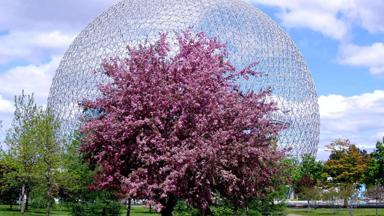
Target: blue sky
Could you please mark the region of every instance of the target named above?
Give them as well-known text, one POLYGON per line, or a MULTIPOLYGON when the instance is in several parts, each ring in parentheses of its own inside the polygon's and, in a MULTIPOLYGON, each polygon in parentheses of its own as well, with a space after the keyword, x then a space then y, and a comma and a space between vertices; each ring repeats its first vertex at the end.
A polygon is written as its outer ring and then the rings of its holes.
MULTIPOLYGON (((384 9, 384 0, 335 0, 331 1, 313 0, 248 0, 273 18, 282 28, 286 30, 302 52, 311 71, 318 91, 321 117, 321 129, 318 159, 326 159, 328 153, 324 151, 324 145, 337 138, 348 138, 362 148, 369 150, 373 148, 377 140, 384 136, 384 17, 382 13, 384 9)), ((26 1, 20 0, 1 0, 0 5, 0 118, 3 122, 3 128, 0 135, 1 140, 4 136, 5 131, 10 125, 13 109, 13 97, 24 89, 28 92, 34 92, 38 103, 45 105, 51 80, 63 54, 76 35, 95 17, 118 0, 84 0, 80 1, 72 0, 61 1, 43 0, 26 1)))

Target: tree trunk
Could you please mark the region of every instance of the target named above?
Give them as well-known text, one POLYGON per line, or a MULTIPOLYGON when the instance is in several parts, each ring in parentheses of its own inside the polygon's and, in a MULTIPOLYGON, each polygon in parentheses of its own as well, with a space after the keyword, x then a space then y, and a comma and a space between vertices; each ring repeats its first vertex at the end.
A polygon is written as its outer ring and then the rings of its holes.
POLYGON ((213 215, 209 207, 206 209, 204 209, 200 211, 200 215, 203 216, 209 216, 213 215))
POLYGON ((48 200, 47 204, 47 208, 46 215, 49 216, 50 216, 52 203, 52 186, 53 185, 49 184, 47 194, 47 200, 48 200))
POLYGON ((25 205, 25 211, 28 211, 29 207, 29 199, 28 201, 29 193, 29 187, 26 186, 26 191, 25 192, 26 196, 25 205))
POLYGON ((246 206, 246 216, 247 216, 251 215, 249 213, 249 208, 250 207, 246 206))
POLYGON ((345 198, 344 201, 344 208, 348 208, 348 198, 345 198))
POLYGON ((173 216, 173 212, 175 205, 176 207, 177 202, 176 198, 174 196, 170 195, 167 200, 163 203, 162 204, 166 207, 161 210, 161 216, 173 216))
POLYGON ((129 198, 128 201, 127 209, 127 213, 126 216, 130 216, 131 208, 131 198, 129 198))
POLYGON ((27 191, 25 184, 22 185, 21 194, 21 205, 20 210, 21 214, 24 214, 26 209, 27 194, 26 190, 27 191))
POLYGON ((348 203, 349 213, 350 214, 348 215, 353 216, 353 209, 352 202, 350 206, 348 203))
POLYGON ((46 215, 49 216, 50 216, 52 203, 52 188, 53 186, 51 172, 51 168, 49 165, 47 169, 47 175, 48 185, 47 196, 46 194, 48 202, 47 203, 47 208, 46 215))
POLYGON ((50 216, 52 201, 50 200, 48 200, 47 206, 47 210, 46 215, 49 216, 50 216))

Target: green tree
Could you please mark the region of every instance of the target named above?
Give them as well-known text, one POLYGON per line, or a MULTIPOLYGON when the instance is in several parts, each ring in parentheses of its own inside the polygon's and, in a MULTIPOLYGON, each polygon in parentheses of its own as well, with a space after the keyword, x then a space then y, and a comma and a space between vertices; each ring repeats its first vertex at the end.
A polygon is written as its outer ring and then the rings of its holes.
POLYGON ((89 200, 90 192, 88 188, 93 182, 93 178, 95 171, 88 164, 84 162, 83 157, 80 151, 80 143, 77 138, 68 145, 67 144, 65 152, 63 155, 63 161, 64 167, 60 184, 60 191, 59 197, 64 201, 69 203, 73 203, 77 202, 81 200, 89 200))
POLYGON ((352 144, 349 140, 343 139, 339 139, 334 141, 329 145, 327 147, 331 152, 329 159, 325 162, 324 167, 325 172, 331 179, 330 183, 339 188, 340 195, 344 200, 344 204, 346 208, 348 205, 348 200, 354 195, 356 191, 356 187, 359 187, 360 184, 364 182, 365 178, 366 171, 370 162, 370 158, 365 150, 360 150, 356 145, 352 144))
POLYGON ((61 165, 61 151, 60 146, 55 139, 55 131, 58 127, 58 124, 49 110, 37 106, 34 101, 33 95, 25 95, 23 91, 22 95, 15 98, 15 108, 14 118, 11 129, 7 132, 6 143, 9 147, 7 154, 8 161, 8 166, 15 168, 7 174, 8 178, 13 177, 13 181, 17 181, 21 188, 21 195, 22 199, 21 206, 21 212, 24 213, 27 208, 28 197, 33 188, 36 191, 41 191, 47 203, 47 215, 50 215, 52 202, 55 195, 54 190, 56 187, 61 165))
POLYGON ((384 186, 384 136, 382 142, 377 141, 376 145, 376 149, 371 154, 371 160, 369 164, 368 169, 366 176, 367 176, 366 183, 368 185, 379 185, 384 186))
POLYGON ((104 190, 93 190, 94 179, 93 177, 99 168, 93 165, 95 164, 89 164, 84 161, 82 153, 80 151, 80 144, 79 139, 76 139, 67 146, 63 155, 63 169, 61 173, 61 179, 59 187, 59 193, 58 197, 70 207, 72 216, 111 215, 119 215, 121 207, 118 201, 114 191, 104 190))
POLYGON ((34 101, 33 95, 25 95, 23 91, 21 96, 15 96, 15 105, 14 118, 12 124, 12 126, 6 135, 5 143, 8 147, 8 151, 7 154, 9 159, 8 161, 10 167, 14 167, 14 170, 6 175, 13 176, 13 179, 17 179, 21 186, 21 213, 24 213, 28 206, 28 194, 30 189, 37 178, 36 171, 38 160, 38 147, 36 142, 34 142, 34 135, 33 122, 37 112, 39 111, 34 101))
POLYGON ((316 161, 316 159, 314 156, 310 155, 307 155, 303 156, 299 171, 301 176, 308 176, 314 181, 321 181, 323 178, 322 174, 324 169, 323 163, 320 161, 316 161))
POLYGON ((365 190, 365 195, 370 198, 376 200, 376 215, 378 215, 378 201, 380 201, 384 200, 384 186, 380 185, 370 185, 366 191, 365 190))
POLYGON ((34 133, 33 140, 37 147, 38 160, 37 167, 37 173, 39 177, 39 182, 38 187, 44 191, 44 196, 47 202, 47 215, 50 215, 53 201, 54 198, 57 193, 58 183, 58 179, 62 170, 61 158, 62 154, 61 148, 59 144, 55 138, 55 132, 59 126, 58 123, 48 109, 39 108, 37 113, 33 120, 33 127, 32 129, 34 133))
POLYGON ((326 147, 332 152, 330 153, 329 160, 325 162, 324 168, 326 173, 331 177, 334 182, 343 183, 349 183, 354 184, 359 183, 363 183, 370 158, 365 150, 360 150, 356 145, 352 144, 347 140, 338 139, 333 142, 326 147))
POLYGON ((306 155, 302 157, 301 163, 298 164, 296 177, 294 180, 293 184, 295 192, 298 194, 299 198, 304 199, 308 201, 314 198, 314 194, 311 192, 315 191, 315 187, 319 185, 319 184, 323 179, 323 175, 324 166, 321 161, 316 161, 315 157, 311 155, 306 155))
POLYGON ((9 166, 9 163, 6 162, 6 155, 2 152, 0 152, 0 201, 1 203, 10 205, 10 209, 12 209, 12 206, 17 203, 16 202, 18 198, 19 192, 19 188, 12 179, 9 179, 9 173, 14 171, 15 169, 14 168, 9 166))

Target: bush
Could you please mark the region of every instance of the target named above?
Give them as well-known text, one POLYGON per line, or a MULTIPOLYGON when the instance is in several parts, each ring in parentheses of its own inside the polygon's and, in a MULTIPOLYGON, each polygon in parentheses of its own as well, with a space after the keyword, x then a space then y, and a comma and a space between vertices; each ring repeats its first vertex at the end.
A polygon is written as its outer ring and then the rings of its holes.
POLYGON ((173 212, 175 216, 197 216, 198 214, 198 210, 188 205, 186 202, 182 201, 178 201, 178 202, 174 209, 174 212, 173 212))
POLYGON ((29 206, 33 208, 46 208, 47 206, 47 201, 42 197, 34 197, 36 198, 32 198, 29 203, 29 206))
POLYGON ((234 216, 235 214, 235 213, 232 208, 231 208, 228 206, 216 206, 218 207, 213 207, 212 210, 213 215, 217 216, 221 215, 219 216, 234 216))
POLYGON ((72 216, 83 216, 88 215, 88 208, 86 203, 70 203, 70 211, 72 216))
POLYGON ((74 216, 98 216, 102 215, 109 216, 119 216, 122 207, 120 203, 116 201, 113 201, 97 200, 93 202, 87 202, 69 203, 71 215, 74 216))
POLYGON ((282 204, 275 204, 273 199, 270 199, 266 198, 264 199, 256 199, 252 202, 251 209, 252 210, 254 215, 266 215, 281 216, 285 215, 284 212, 285 208, 285 204, 281 203, 282 204))
POLYGON ((30 199, 28 205, 33 208, 47 208, 47 203, 48 203, 44 196, 38 191, 32 191, 30 195, 30 199))

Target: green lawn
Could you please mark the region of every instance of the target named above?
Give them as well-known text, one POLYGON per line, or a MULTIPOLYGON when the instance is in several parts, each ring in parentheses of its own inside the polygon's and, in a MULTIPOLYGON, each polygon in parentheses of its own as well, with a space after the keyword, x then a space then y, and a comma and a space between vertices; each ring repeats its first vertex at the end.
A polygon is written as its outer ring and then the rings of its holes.
MULTIPOLYGON (((20 216, 20 214, 18 206, 13 206, 13 209, 11 210, 9 209, 9 205, 0 205, 0 215, 3 216, 20 216)), ((45 215, 45 209, 35 209, 31 208, 23 215, 28 216, 40 216, 45 215)), ((62 210, 56 210, 56 209, 52 211, 52 215, 59 216, 70 216, 70 213, 64 209, 62 210)))
MULTIPOLYGON (((149 209, 142 206, 132 206, 132 211, 131 216, 158 216, 161 214, 158 214, 153 211, 151 212, 153 213, 149 213, 149 209)), ((121 214, 125 216, 126 214, 126 210, 124 210, 124 214, 121 214)))
MULTIPOLYGON (((349 214, 349 210, 347 209, 327 209, 323 208, 313 209, 302 209, 290 208, 286 210, 287 215, 288 214, 293 214, 307 216, 335 216, 348 216, 349 214)), ((367 209, 360 208, 362 209, 353 209, 353 215, 356 216, 375 216, 376 210, 371 208, 365 208, 367 209)), ((378 209, 378 215, 383 216, 384 216, 384 209, 378 209)))
MULTIPOLYGON (((326 209, 322 208, 316 209, 302 209, 290 208, 286 210, 286 214, 293 214, 305 216, 348 216, 349 214, 348 209, 326 209)), ((131 216, 160 216, 156 213, 150 213, 148 208, 141 206, 133 206, 131 216)), ((18 210, 18 206, 14 206, 13 210, 9 210, 9 206, 5 205, 0 205, 0 216, 21 216, 18 210)), ((353 209, 353 214, 356 216, 375 216, 375 209, 353 209)), ((30 209, 24 216, 41 216, 45 215, 45 209, 30 209)), ((52 215, 55 216, 70 216, 70 212, 63 208, 63 209, 59 210, 57 209, 53 210, 52 215)), ((384 209, 378 209, 378 215, 384 216, 384 209)), ((121 216, 126 216, 126 209, 124 209, 121 214, 121 216)))
MULTIPOLYGON (((141 206, 133 206, 131 216, 158 216, 159 214, 153 212, 151 214, 148 209, 141 206)), ((13 206, 13 210, 10 210, 8 205, 0 205, 0 216, 20 216, 20 212, 19 211, 18 206, 13 206)), ((26 212, 25 216, 41 216, 45 215, 45 209, 35 209, 31 208, 26 212)), ((70 216, 70 212, 64 208, 60 210, 56 209, 52 211, 52 215, 55 216, 70 216)), ((126 214, 126 209, 123 209, 122 214, 120 215, 125 216, 126 214)))

